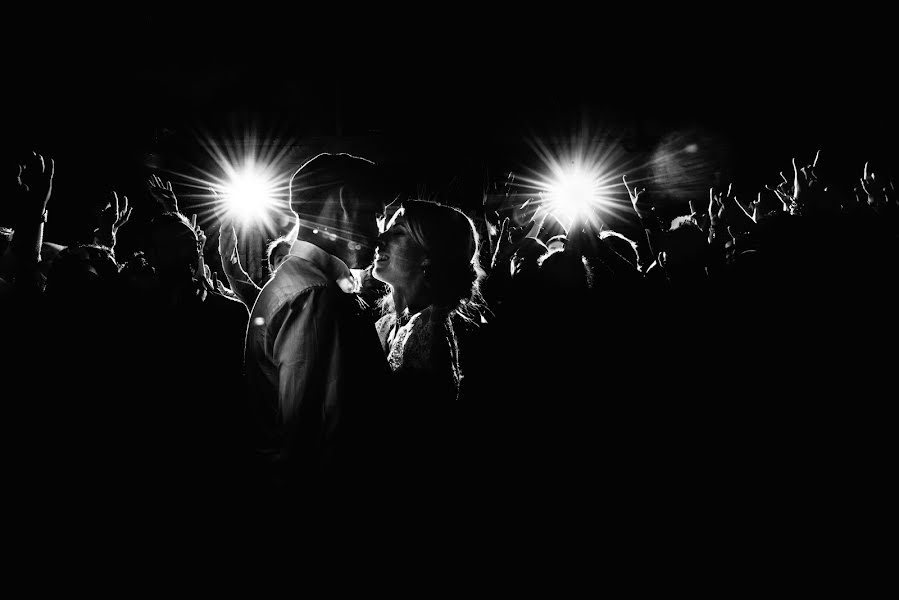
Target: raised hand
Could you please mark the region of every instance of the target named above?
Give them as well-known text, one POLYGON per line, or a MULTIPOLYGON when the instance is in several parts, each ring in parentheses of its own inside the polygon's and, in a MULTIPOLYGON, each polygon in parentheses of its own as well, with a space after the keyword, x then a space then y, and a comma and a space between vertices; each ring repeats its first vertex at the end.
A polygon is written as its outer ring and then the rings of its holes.
MULTIPOLYGON (((536 236, 535 230, 538 232, 547 213, 546 211, 541 212, 535 207, 532 217, 542 215, 540 221, 535 220, 528 222, 519 227, 515 227, 512 222, 511 218, 507 217, 503 220, 500 226, 496 241, 494 253, 491 262, 491 268, 495 267, 498 263, 510 260, 520 246, 524 239, 530 235, 536 236)), ((531 209, 526 209, 529 213, 531 209)))
POLYGON ((41 155, 33 152, 18 169, 16 196, 10 217, 15 231, 9 245, 10 265, 8 269, 18 281, 30 282, 27 286, 29 290, 37 292, 40 288, 35 277, 35 269, 39 262, 43 236, 43 225, 47 220, 47 205, 51 196, 55 165, 52 159, 45 161, 41 155))
POLYGON ((775 216, 782 212, 788 211, 789 207, 783 201, 777 192, 769 187, 763 192, 758 192, 756 200, 750 201, 750 210, 753 221, 757 223, 762 220, 775 216))
POLYGON ((224 285, 218 278, 217 272, 212 271, 212 283, 215 289, 222 295, 231 298, 237 299, 237 295, 231 290, 224 285))
POLYGON ((201 255, 203 253, 207 239, 201 227, 197 225, 197 214, 192 215, 191 223, 197 237, 198 250, 201 255))
POLYGON ((165 212, 179 212, 177 199, 173 190, 171 182, 164 181, 155 174, 148 180, 148 190, 150 197, 162 207, 165 212))
POLYGON ((780 172, 781 182, 772 187, 767 185, 765 187, 775 195, 782 205, 782 210, 785 212, 790 212, 790 209, 793 202, 793 184, 784 176, 783 172, 780 172))
POLYGON ((703 232, 708 233, 710 222, 709 211, 701 204, 693 200, 689 200, 688 203, 690 212, 688 216, 703 232))
POLYGON ((123 196, 123 203, 120 208, 119 198, 114 190, 111 199, 100 213, 99 222, 99 227, 94 230, 95 237, 95 241, 110 248, 114 248, 116 241, 116 235, 119 228, 125 224, 130 218, 133 207, 129 207, 129 202, 127 196, 123 196))
POLYGON ((897 199, 892 181, 886 181, 881 178, 877 177, 873 171, 869 169, 869 163, 865 162, 862 178, 860 180, 861 188, 864 193, 866 202, 873 210, 879 214, 890 207, 895 207, 897 199))
POLYGON ((20 197, 20 204, 18 214, 19 225, 28 223, 45 222, 46 218, 47 205, 51 196, 55 165, 53 159, 45 160, 42 155, 33 152, 27 158, 24 164, 19 166, 18 182, 20 197))
POLYGON ((650 198, 646 194, 646 188, 638 188, 629 184, 625 174, 622 179, 630 199, 632 205, 635 212, 640 219, 645 219, 652 216, 654 208, 650 198))
POLYGON ((491 262, 491 270, 500 262, 511 257, 514 254, 516 246, 512 241, 509 230, 510 228, 510 220, 507 216, 500 224, 498 233, 496 239, 495 250, 491 262))
POLYGON ((781 172, 782 182, 775 187, 765 186, 770 190, 775 193, 791 214, 801 214, 804 209, 816 210, 825 208, 829 205, 824 195, 824 189, 820 182, 816 169, 820 154, 820 149, 816 154, 814 161, 810 164, 803 167, 799 167, 795 158, 792 159, 793 175, 791 181, 781 172))
MULTIPOLYGON (((237 237, 234 225, 234 219, 225 213, 221 213, 219 220, 219 234, 218 243, 219 253, 223 261, 234 261, 237 250, 237 237)), ((214 196, 217 197, 213 191, 214 196)))
POLYGON ((801 168, 797 168, 796 158, 792 158, 792 163, 794 172, 793 185, 793 201, 800 204, 806 201, 805 197, 809 192, 818 182, 818 178, 815 171, 820 154, 819 149, 812 164, 801 168))
POLYGON ((737 199, 732 190, 732 184, 730 184, 726 192, 716 192, 714 188, 710 188, 709 216, 711 229, 719 226, 732 227, 743 232, 754 224, 752 217, 737 199))

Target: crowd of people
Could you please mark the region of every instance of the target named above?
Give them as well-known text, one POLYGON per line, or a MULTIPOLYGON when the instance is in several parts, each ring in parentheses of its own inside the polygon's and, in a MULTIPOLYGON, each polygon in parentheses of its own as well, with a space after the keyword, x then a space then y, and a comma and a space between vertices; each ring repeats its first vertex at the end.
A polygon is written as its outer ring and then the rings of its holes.
POLYGON ((54 161, 35 152, 20 164, 12 195, 3 200, 0 276, 0 314, 4 335, 3 384, 11 449, 7 454, 25 505, 46 507, 63 522, 78 521, 88 507, 105 515, 126 514, 140 503, 167 514, 199 514, 213 506, 254 519, 311 516, 339 507, 357 512, 388 505, 397 514, 532 514, 549 505, 559 522, 582 521, 603 502, 659 518, 688 504, 725 512, 735 498, 760 506, 798 494, 813 505, 837 485, 877 496, 883 459, 889 453, 888 412, 897 325, 895 291, 899 198, 890 179, 860 164, 856 181, 833 181, 823 160, 796 160, 749 201, 715 187, 670 218, 661 211, 652 181, 620 180, 629 201, 612 211, 586 208, 566 220, 545 197, 506 186, 501 205, 469 210, 419 198, 404 198, 374 162, 347 154, 320 154, 294 172, 289 189, 290 231, 268 244, 268 274, 254 280, 241 265, 234 226, 226 216, 217 224, 217 244, 207 244, 203 228, 180 211, 175 185, 153 174, 142 206, 114 195, 83 242, 62 247, 42 238, 53 204, 54 161), (140 252, 120 257, 115 242, 135 209, 149 211, 140 252))

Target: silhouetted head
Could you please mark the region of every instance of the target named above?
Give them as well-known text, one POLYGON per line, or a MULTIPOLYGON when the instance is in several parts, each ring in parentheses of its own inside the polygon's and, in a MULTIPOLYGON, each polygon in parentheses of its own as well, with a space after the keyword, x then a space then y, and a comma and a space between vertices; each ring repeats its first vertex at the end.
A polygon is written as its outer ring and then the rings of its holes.
POLYGON ((390 224, 379 240, 377 258, 372 274, 376 278, 394 287, 423 289, 428 297, 428 303, 453 311, 479 296, 479 283, 484 274, 479 264, 478 237, 474 223, 461 211, 453 207, 427 201, 405 201, 392 217, 390 224))
POLYGON ((567 241, 567 236, 564 234, 558 234, 560 235, 555 235, 549 238, 546 243, 546 246, 549 251, 558 251, 564 249, 567 241))
POLYGON ((708 260, 709 246, 704 232, 695 222, 688 218, 675 219, 670 230, 665 235, 662 242, 662 249, 659 255, 659 262, 670 280, 701 278, 705 276, 705 270, 708 260))
POLYGON ((605 230, 600 233, 599 237, 603 244, 609 248, 636 270, 638 269, 638 255, 636 242, 618 232, 610 230, 605 230))
POLYGON ((582 256, 570 250, 564 250, 548 253, 541 259, 539 272, 541 281, 550 294, 560 291, 568 293, 585 292, 593 287, 593 279, 591 271, 582 256))
POLYGON ((314 244, 344 261, 350 268, 363 269, 371 264, 386 207, 393 199, 378 168, 369 160, 347 154, 332 154, 322 153, 306 162, 295 172, 290 181, 290 207, 299 219, 298 238, 314 244))
POLYGON ((147 259, 154 268, 159 276, 164 279, 187 279, 192 278, 199 262, 199 252, 197 236, 189 221, 181 213, 165 213, 154 218, 150 225, 149 242, 147 250, 147 259))
POLYGON ((48 272, 45 293, 50 301, 78 302, 93 303, 100 300, 109 293, 116 281, 119 269, 111 251, 103 246, 82 244, 67 247, 60 251, 54 259, 48 272))

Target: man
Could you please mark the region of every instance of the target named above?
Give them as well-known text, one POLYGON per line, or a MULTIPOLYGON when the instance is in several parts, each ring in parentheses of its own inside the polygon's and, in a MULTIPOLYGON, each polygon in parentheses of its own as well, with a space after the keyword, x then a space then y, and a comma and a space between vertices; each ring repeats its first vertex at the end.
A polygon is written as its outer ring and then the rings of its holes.
POLYGON ((308 498, 342 482, 354 482, 369 470, 364 459, 373 457, 380 404, 373 396, 383 390, 389 371, 373 325, 362 317, 352 269, 364 269, 372 263, 386 205, 390 203, 374 163, 348 154, 320 154, 300 167, 289 181, 290 208, 299 223, 297 238, 271 280, 266 283, 254 304, 246 337, 245 366, 254 416, 256 457, 270 491, 308 498))

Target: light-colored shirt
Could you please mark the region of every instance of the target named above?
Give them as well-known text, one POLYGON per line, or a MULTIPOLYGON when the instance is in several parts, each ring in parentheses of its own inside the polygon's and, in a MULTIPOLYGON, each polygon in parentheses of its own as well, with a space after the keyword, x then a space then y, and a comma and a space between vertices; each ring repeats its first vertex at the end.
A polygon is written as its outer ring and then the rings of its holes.
POLYGON ((388 370, 373 326, 359 315, 359 300, 354 293, 355 280, 345 262, 310 243, 297 240, 271 280, 266 283, 255 302, 248 326, 244 359, 248 385, 256 421, 256 447, 258 456, 272 467, 276 482, 292 477, 308 468, 325 469, 355 434, 346 432, 360 425, 358 405, 365 402, 366 386, 378 386, 377 373, 383 371, 385 379, 388 370))

